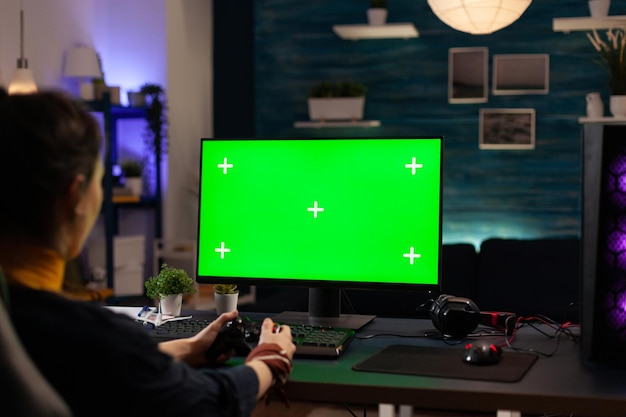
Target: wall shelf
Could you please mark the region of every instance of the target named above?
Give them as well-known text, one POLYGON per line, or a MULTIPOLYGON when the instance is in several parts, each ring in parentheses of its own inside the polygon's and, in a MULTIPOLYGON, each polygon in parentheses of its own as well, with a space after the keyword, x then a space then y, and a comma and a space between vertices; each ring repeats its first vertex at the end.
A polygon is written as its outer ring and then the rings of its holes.
POLYGON ((303 121, 295 122, 293 127, 300 128, 321 128, 344 127, 379 127, 381 124, 379 120, 360 120, 356 121, 303 121))
POLYGON ((419 37, 419 33, 413 24, 409 23, 392 23, 378 26, 365 24, 357 25, 334 25, 333 30, 340 38, 349 40, 372 39, 383 39, 400 38, 402 39, 415 38, 419 37))
POLYGON ((584 124, 589 123, 589 124, 593 123, 600 124, 609 124, 626 125, 626 118, 607 117, 595 118, 586 117, 582 117, 578 119, 579 123, 584 124))
POLYGON ((602 18, 580 17, 558 18, 553 18, 553 31, 569 32, 574 31, 589 31, 595 29, 626 28, 626 16, 609 16, 602 18))

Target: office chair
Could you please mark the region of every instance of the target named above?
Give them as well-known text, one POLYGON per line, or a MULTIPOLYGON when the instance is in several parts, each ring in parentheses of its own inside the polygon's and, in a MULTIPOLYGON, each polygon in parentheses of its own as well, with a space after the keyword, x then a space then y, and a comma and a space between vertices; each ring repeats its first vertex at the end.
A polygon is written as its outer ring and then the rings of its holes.
POLYGON ((66 403, 41 374, 28 355, 16 334, 9 317, 10 304, 9 304, 6 280, 0 267, 0 386, 4 399, 0 406, 2 415, 17 417, 71 417, 72 413, 66 403))

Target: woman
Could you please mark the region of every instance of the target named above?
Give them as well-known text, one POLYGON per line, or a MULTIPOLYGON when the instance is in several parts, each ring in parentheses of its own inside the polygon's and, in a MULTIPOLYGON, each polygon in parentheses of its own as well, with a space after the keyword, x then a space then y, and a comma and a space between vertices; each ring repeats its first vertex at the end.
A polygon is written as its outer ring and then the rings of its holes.
POLYGON ((0 264, 8 280, 11 319, 26 349, 43 374, 62 396, 76 416, 249 416, 259 398, 280 387, 289 376, 294 350, 290 329, 284 325, 279 333, 272 333, 274 324, 269 318, 264 321, 259 344, 241 366, 208 369, 204 355, 223 325, 237 317, 236 311, 222 315, 195 337, 156 344, 130 319, 97 305, 69 300, 61 295, 65 263, 79 254, 100 212, 102 200, 103 165, 100 156, 102 141, 99 125, 81 105, 62 93, 50 91, 29 95, 9 95, 0 88, 0 151, 3 161, 0 165, 0 194, 4 196, 0 208, 0 264))

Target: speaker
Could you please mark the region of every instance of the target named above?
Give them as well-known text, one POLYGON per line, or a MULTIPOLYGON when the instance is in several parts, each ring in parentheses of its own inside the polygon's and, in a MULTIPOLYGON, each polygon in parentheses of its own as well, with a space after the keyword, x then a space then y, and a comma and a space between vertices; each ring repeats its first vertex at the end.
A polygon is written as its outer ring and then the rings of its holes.
POLYGON ((583 131, 582 146, 583 153, 582 170, 582 206, 581 210, 582 272, 582 313, 581 330, 583 355, 585 360, 626 365, 626 126, 594 124, 586 124, 583 131))
POLYGON ((463 337, 475 330, 480 322, 480 310, 474 302, 467 298, 457 297, 450 295, 442 294, 432 304, 430 310, 430 316, 434 326, 446 336, 453 337, 463 337))

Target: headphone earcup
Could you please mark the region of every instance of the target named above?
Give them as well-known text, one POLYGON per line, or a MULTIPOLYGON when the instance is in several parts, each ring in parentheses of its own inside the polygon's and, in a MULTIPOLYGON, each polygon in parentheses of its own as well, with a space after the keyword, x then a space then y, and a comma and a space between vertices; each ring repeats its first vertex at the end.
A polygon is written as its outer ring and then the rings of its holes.
POLYGON ((471 300, 467 298, 451 296, 452 295, 441 294, 431 307, 430 312, 430 316, 434 326, 446 336, 455 337, 463 337, 475 330, 480 321, 480 311, 477 305, 471 300))

